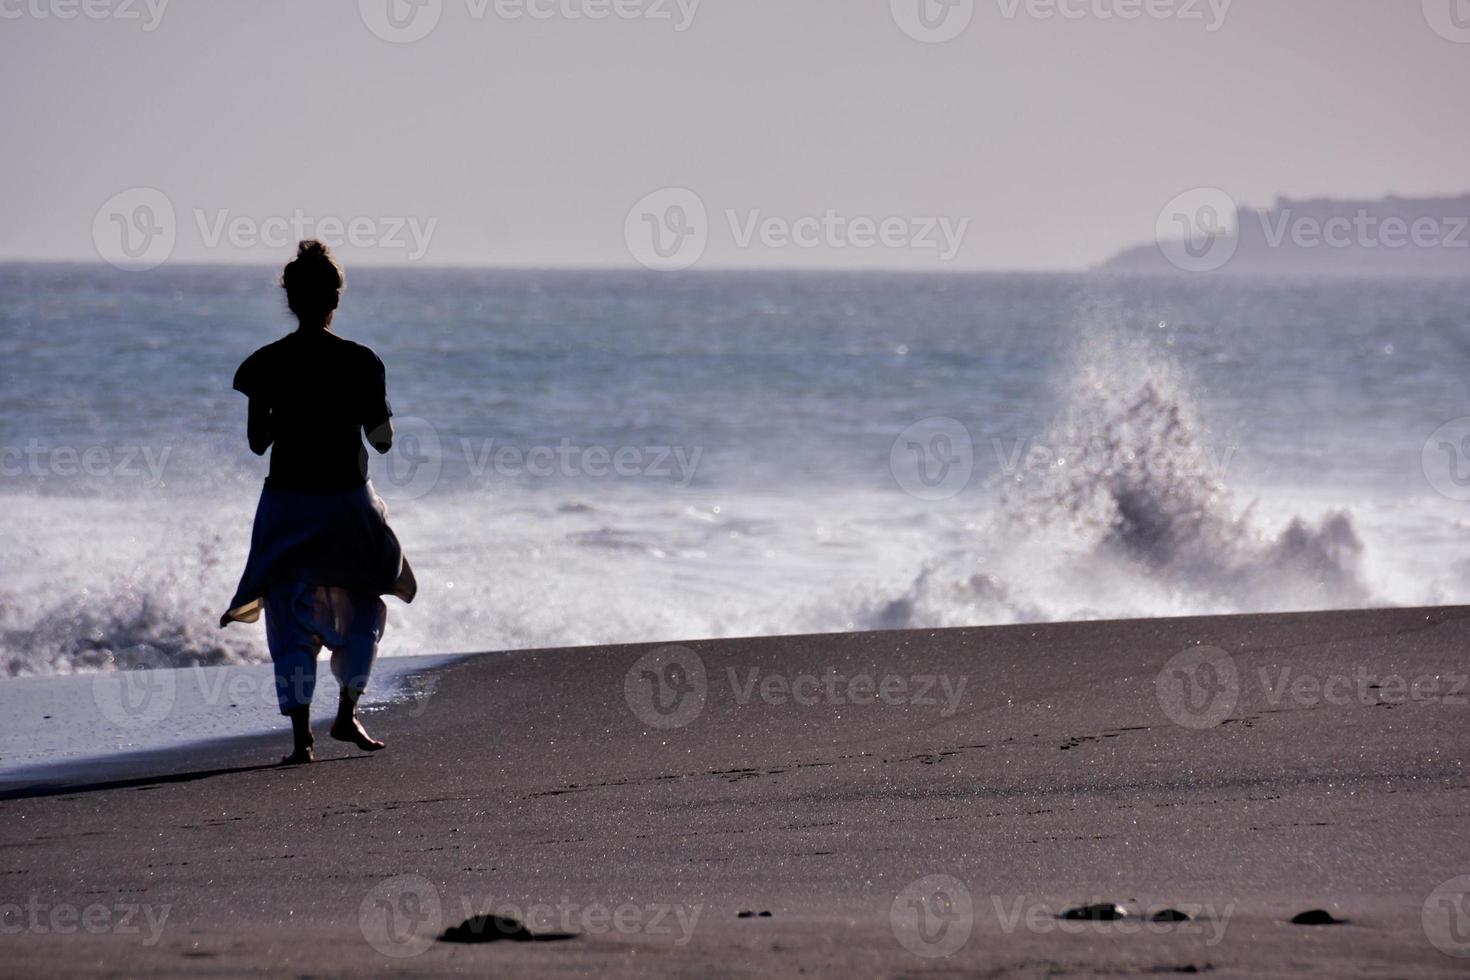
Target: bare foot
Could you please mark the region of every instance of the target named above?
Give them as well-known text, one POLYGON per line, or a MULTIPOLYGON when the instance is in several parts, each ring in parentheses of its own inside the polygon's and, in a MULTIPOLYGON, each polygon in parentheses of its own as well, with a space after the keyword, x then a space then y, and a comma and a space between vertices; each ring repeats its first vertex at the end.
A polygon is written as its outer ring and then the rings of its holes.
POLYGON ((306 746, 297 749, 290 754, 282 758, 281 765, 286 766, 292 766, 311 763, 315 761, 314 756, 314 752, 311 746, 306 746))
POLYGON ((374 739, 369 736, 355 716, 343 717, 339 715, 329 730, 329 736, 335 740, 355 745, 364 751, 371 752, 379 751, 385 748, 385 743, 374 739))

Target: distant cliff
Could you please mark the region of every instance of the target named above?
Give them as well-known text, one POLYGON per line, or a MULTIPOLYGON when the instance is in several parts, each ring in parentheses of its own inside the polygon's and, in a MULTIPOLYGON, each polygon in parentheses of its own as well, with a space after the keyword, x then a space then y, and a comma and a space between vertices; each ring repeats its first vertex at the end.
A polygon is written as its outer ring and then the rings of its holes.
MULTIPOLYGON (((1210 237, 1207 230, 1220 225, 1212 220, 1201 220, 1185 198, 1179 213, 1160 216, 1160 240, 1128 249, 1101 265, 1104 271, 1130 273, 1190 271, 1220 274, 1364 276, 1381 275, 1432 276, 1470 276, 1470 196, 1413 199, 1396 197, 1370 201, 1280 198, 1271 210, 1237 208, 1235 229, 1210 237), (1196 229, 1191 241, 1185 242, 1184 231, 1196 229)), ((1211 215, 1215 212, 1202 208, 1199 214, 1211 215)))

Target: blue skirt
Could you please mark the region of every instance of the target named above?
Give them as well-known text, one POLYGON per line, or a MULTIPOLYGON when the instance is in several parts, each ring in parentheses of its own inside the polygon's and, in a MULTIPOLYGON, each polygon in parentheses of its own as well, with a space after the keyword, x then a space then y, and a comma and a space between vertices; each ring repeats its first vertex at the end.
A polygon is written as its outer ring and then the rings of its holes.
POLYGON ((414 575, 397 538, 387 522, 386 507, 368 482, 359 488, 335 494, 310 494, 263 490, 255 516, 250 553, 236 593, 220 622, 221 628, 233 622, 253 623, 260 618, 266 595, 273 586, 291 584, 343 589, 353 594, 377 596, 392 595, 411 603, 418 590, 414 575))

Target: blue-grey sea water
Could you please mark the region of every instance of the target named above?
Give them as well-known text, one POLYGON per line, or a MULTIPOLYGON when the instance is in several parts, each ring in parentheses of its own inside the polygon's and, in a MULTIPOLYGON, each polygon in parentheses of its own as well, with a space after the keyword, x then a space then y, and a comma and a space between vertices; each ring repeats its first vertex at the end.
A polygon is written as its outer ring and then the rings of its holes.
MULTIPOLYGON (((776 633, 1465 601, 1470 590, 1470 280, 1256 280, 1203 275, 1129 279, 1091 275, 684 274, 353 269, 334 330, 376 348, 386 363, 400 442, 373 475, 422 583, 414 606, 391 602, 385 654, 411 654, 776 633)), ((265 658, 260 627, 215 628, 242 565, 265 463, 245 448, 245 402, 229 385, 244 356, 293 328, 271 269, 0 265, 0 674, 50 673, 134 663, 218 663, 265 658)))

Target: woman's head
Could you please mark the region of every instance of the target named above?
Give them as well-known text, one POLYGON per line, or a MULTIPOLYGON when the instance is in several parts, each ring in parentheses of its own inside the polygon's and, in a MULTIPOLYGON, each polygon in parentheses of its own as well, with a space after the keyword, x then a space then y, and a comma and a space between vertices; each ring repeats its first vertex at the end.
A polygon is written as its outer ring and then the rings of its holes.
POLYGON ((281 278, 281 285, 286 291, 289 308, 304 326, 324 326, 330 323, 333 315, 338 306, 345 279, 342 269, 324 243, 314 239, 299 242, 297 257, 286 266, 281 278))

